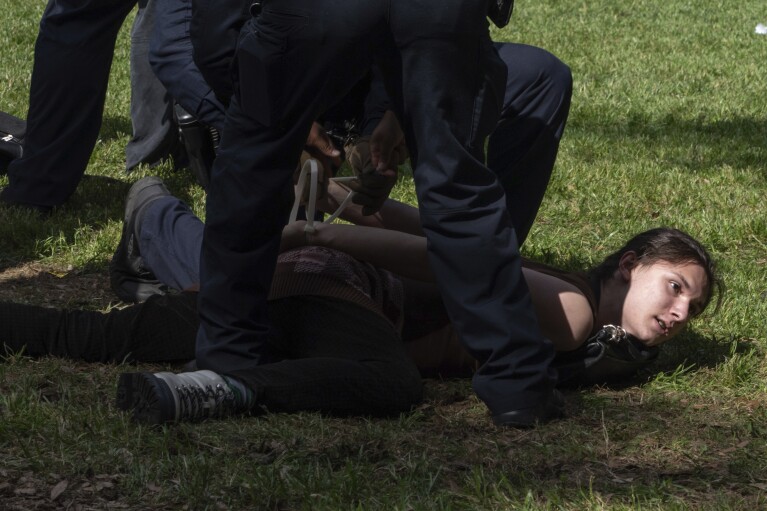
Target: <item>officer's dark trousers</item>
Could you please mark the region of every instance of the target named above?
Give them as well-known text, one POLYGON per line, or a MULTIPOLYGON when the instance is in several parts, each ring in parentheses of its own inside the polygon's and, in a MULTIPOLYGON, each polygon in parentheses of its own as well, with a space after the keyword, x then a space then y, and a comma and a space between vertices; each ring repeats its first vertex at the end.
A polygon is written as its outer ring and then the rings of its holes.
MULTIPOLYGON (((147 4, 136 0, 50 0, 41 20, 36 43, 23 157, 13 162, 8 170, 9 184, 1 196, 4 201, 47 208, 61 205, 72 195, 84 173, 98 137, 117 34, 125 19, 137 3, 147 4)), ((142 140, 157 126, 153 126, 155 109, 136 111, 143 98, 134 104, 133 119, 142 140)), ((129 162, 146 161, 157 148, 137 145, 126 150, 129 162)), ((149 72, 148 60, 136 73, 149 72)), ((148 81, 134 76, 141 84, 148 81)), ((148 48, 143 48, 145 61, 148 48)), ((159 136, 160 142, 165 141, 165 136, 159 136)))
MULTIPOLYGON (((178 157, 180 149, 179 131, 173 115, 173 98, 153 71, 150 65, 150 41, 154 38, 155 30, 159 17, 165 15, 164 4, 175 4, 179 0, 138 0, 139 7, 131 31, 130 73, 131 83, 131 103, 130 110, 133 127, 132 136, 126 147, 126 170, 130 171, 141 164, 155 165, 170 155, 178 157)), ((172 51, 181 45, 172 40, 167 51, 172 51)))
POLYGON ((506 203, 520 246, 526 239, 542 201, 551 176, 569 111, 572 92, 572 78, 569 68, 552 54, 540 48, 521 44, 507 43, 495 43, 495 47, 508 70, 504 100, 500 119, 489 139, 487 149, 487 165, 498 177, 506 194, 506 203))
POLYGON ((246 25, 239 46, 237 92, 227 112, 227 119, 209 190, 201 264, 200 329, 197 342, 197 365, 252 382, 249 373, 263 361, 270 332, 266 301, 277 254, 281 229, 286 222, 292 197, 291 177, 313 119, 344 95, 382 48, 396 47, 395 58, 386 60, 385 76, 404 124, 411 155, 423 227, 429 241, 430 261, 453 322, 466 346, 482 364, 474 378, 474 389, 494 413, 533 406, 551 390, 557 374, 549 368, 554 347, 541 335, 522 274, 517 239, 507 210, 505 195, 497 177, 482 164, 484 140, 498 122, 507 71, 489 42, 484 0, 350 2, 346 1, 267 0, 259 17, 246 25))

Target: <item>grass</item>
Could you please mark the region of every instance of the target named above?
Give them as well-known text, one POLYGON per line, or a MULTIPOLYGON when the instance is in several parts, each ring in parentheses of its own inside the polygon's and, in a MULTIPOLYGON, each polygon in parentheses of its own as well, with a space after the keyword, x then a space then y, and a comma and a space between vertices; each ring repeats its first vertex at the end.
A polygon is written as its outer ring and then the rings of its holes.
MULTIPOLYGON (((755 24, 767 21, 763 1, 544 0, 518 3, 511 26, 494 32, 495 39, 525 42, 547 48, 571 66, 575 81, 572 110, 551 186, 524 250, 528 256, 573 268, 594 264, 636 231, 663 224, 683 228, 705 242, 717 259, 728 290, 718 314, 706 314, 668 346, 646 381, 620 389, 590 388, 567 394, 570 418, 530 431, 495 430, 467 381, 427 381, 427 400, 414 412, 389 420, 326 417, 315 414, 275 415, 157 429, 136 426, 112 407, 118 367, 12 356, 0 364, 0 509, 431 509, 610 510, 767 509, 767 208, 763 205, 767 180, 767 37, 754 35, 755 24)), ((128 70, 128 24, 120 34, 100 138, 84 180, 69 204, 45 221, 18 213, 0 212, 0 299, 102 310, 119 305, 108 291, 106 268, 120 231, 124 195, 131 182, 151 172, 160 174, 173 190, 200 211, 205 197, 189 175, 166 167, 124 174, 124 148, 130 134, 128 70)), ((34 38, 44 2, 0 1, 5 16, 0 37, 0 109, 25 117, 34 38)), ((406 175, 394 195, 412 202, 414 193, 406 175)))

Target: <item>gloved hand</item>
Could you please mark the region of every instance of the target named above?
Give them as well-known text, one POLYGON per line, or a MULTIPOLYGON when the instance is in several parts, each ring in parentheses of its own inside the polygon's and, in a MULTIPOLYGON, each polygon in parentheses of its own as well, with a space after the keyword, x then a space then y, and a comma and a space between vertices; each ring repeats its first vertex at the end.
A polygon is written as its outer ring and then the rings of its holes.
POLYGON ((347 159, 357 179, 348 182, 347 186, 356 192, 353 202, 363 206, 362 212, 364 216, 376 213, 388 197, 397 180, 398 166, 406 160, 408 156, 407 148, 404 142, 404 135, 397 119, 393 112, 387 111, 370 137, 360 137, 354 141, 353 146, 345 148, 347 152, 347 159))

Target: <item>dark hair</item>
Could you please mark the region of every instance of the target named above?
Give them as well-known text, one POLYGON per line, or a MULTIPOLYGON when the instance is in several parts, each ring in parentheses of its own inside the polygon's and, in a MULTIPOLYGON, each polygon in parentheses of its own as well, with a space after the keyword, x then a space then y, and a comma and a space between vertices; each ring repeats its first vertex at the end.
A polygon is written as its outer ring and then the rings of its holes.
POLYGON ((662 227, 645 231, 631 238, 622 248, 606 257, 601 263, 589 271, 590 275, 597 278, 602 282, 612 278, 618 268, 620 260, 626 252, 635 252, 638 264, 649 265, 662 261, 674 264, 683 264, 692 263, 700 265, 704 270, 708 281, 699 314, 703 312, 716 294, 717 302, 714 310, 718 310, 724 293, 724 286, 717 274, 715 264, 710 255, 701 243, 685 232, 672 228, 662 227))

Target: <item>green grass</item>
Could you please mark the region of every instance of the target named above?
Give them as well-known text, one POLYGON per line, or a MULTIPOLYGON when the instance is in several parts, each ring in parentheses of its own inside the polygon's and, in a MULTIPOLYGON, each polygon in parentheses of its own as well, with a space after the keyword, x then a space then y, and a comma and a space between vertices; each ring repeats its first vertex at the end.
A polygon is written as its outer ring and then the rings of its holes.
MULTIPOLYGON (((543 46, 571 66, 575 82, 572 109, 551 186, 524 250, 527 256, 574 268, 596 262, 637 231, 662 224, 683 228, 705 242, 716 258, 729 291, 718 314, 706 314, 666 348, 647 382, 621 389, 590 389, 567 393, 570 418, 530 431, 496 430, 466 381, 428 381, 426 403, 410 414, 389 420, 325 417, 315 414, 275 415, 157 429, 136 426, 112 407, 116 378, 122 368, 51 359, 31 360, 17 355, 0 364, 0 508, 163 509, 432 509, 609 510, 767 509, 767 209, 764 198, 767 187, 767 37, 753 34, 756 23, 767 21, 762 1, 543 0, 518 3, 511 26, 494 32, 494 38, 543 46), (66 488, 52 501, 51 492, 59 482, 66 488)), ((127 24, 119 38, 101 135, 84 180, 69 203, 48 220, 0 210, 0 295, 32 302, 106 310, 118 302, 108 294, 106 267, 120 232, 124 194, 132 182, 151 171, 124 174, 124 148, 130 133, 127 24), (63 286, 78 286, 82 293, 56 293, 63 286), (9 277, 18 268, 32 269, 9 277)), ((4 15, 0 41, 0 109, 25 117, 34 38, 44 2, 0 1, 4 15)), ((190 176, 166 166, 151 170, 167 180, 171 189, 201 211, 204 197, 190 176)), ((399 199, 415 200, 407 175, 394 192, 399 199)))

